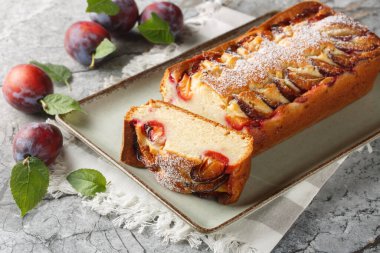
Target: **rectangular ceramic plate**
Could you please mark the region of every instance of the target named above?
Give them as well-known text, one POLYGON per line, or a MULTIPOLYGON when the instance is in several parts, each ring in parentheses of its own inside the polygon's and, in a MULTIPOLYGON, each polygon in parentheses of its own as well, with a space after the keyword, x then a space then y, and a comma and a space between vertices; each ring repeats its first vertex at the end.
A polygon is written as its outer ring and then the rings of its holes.
POLYGON ((151 99, 160 99, 159 85, 164 69, 168 66, 204 49, 209 48, 230 38, 243 33, 248 29, 260 23, 269 16, 266 16, 234 30, 202 45, 196 49, 189 51, 185 54, 123 81, 111 87, 99 92, 80 101, 81 105, 88 114, 74 113, 57 117, 57 121, 94 150, 139 183, 143 187, 184 220, 199 231, 206 233, 215 231, 249 214, 275 198, 292 186, 331 163, 335 161, 355 148, 366 143, 380 135, 380 77, 376 80, 375 88, 366 96, 325 120, 304 131, 253 159, 251 175, 240 199, 236 204, 227 206, 221 205, 214 201, 202 199, 191 195, 184 195, 170 191, 158 184, 149 170, 133 168, 119 162, 122 136, 123 117, 131 106, 140 105, 151 99))

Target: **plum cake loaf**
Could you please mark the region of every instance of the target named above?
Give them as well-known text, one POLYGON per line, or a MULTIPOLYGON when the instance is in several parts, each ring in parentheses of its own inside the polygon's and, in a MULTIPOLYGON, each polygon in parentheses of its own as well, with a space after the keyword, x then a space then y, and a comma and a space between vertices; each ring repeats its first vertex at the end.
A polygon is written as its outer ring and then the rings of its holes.
POLYGON ((122 161, 133 166, 149 168, 155 175, 157 181, 162 185, 172 190, 183 193, 193 193, 203 197, 213 196, 217 198, 219 202, 226 204, 233 203, 238 199, 250 172, 250 165, 253 146, 253 140, 251 136, 236 131, 167 103, 160 101, 151 100, 147 104, 137 107, 132 107, 125 117, 124 126, 124 138, 121 156, 122 161))
POLYGON ((183 62, 173 65, 167 69, 161 83, 161 92, 164 101, 186 109, 234 129, 250 134, 254 139, 254 155, 259 153, 339 110, 367 93, 372 87, 380 68, 380 39, 366 28, 348 17, 314 1, 300 3, 276 15, 258 27, 237 38, 183 62))

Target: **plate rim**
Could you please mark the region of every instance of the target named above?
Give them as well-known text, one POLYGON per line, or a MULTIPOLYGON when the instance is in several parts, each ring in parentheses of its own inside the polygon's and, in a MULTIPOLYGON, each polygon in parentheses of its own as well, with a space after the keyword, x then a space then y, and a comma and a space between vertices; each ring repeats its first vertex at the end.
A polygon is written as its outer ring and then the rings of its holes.
MULTIPOLYGON (((366 144, 380 136, 380 125, 376 130, 361 138, 334 154, 328 159, 317 164, 310 168, 309 172, 302 176, 290 182, 285 186, 274 193, 269 197, 259 203, 251 205, 231 218, 216 226, 209 228, 203 227, 179 210, 162 196, 137 177, 134 173, 127 171, 120 162, 114 159, 103 150, 88 139, 64 120, 64 115, 56 115, 55 118, 58 123, 65 128, 80 140, 101 156, 108 160, 112 164, 127 175, 133 180, 155 197, 170 210, 196 230, 202 233, 212 233, 225 227, 256 211, 281 195, 292 187, 318 172, 329 165, 335 162, 355 149, 366 144)), ((195 54, 212 47, 234 37, 243 30, 249 30, 256 22, 261 22, 274 15, 277 12, 270 12, 229 31, 188 50, 173 58, 120 81, 104 89, 99 90, 95 93, 85 97, 79 100, 80 105, 90 102, 98 97, 112 92, 117 89, 126 87, 134 81, 147 75, 161 70, 181 60, 188 58, 195 54)))

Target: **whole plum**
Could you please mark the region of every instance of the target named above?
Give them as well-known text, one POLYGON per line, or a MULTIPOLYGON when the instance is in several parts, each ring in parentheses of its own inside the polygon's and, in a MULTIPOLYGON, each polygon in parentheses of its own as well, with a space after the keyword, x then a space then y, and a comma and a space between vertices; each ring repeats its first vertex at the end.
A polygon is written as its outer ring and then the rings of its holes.
POLYGON ((30 123, 18 131, 13 140, 13 156, 16 161, 21 161, 30 156, 36 157, 45 162, 46 166, 47 165, 51 164, 56 158, 59 154, 62 148, 63 142, 63 138, 61 133, 59 129, 55 126, 51 124, 45 123, 30 123))
POLYGON ((106 38, 110 39, 110 35, 106 29, 97 23, 89 21, 79 21, 70 26, 66 32, 64 42, 64 46, 67 53, 75 60, 81 64, 89 67, 92 62, 92 58, 95 51, 99 44, 106 38))
POLYGON ((29 64, 22 64, 14 67, 9 71, 4 80, 2 89, 4 97, 9 104, 15 108, 21 111, 28 113, 34 113, 42 111, 42 106, 38 101, 49 94, 52 94, 54 90, 52 82, 48 75, 43 71, 39 68, 33 65, 29 64))
POLYGON ((113 0, 113 2, 117 4, 120 8, 120 12, 114 16, 110 16, 103 13, 91 13, 90 16, 91 20, 98 23, 108 30, 109 32, 114 33, 121 36, 124 35, 132 29, 135 24, 137 20, 139 15, 137 6, 134 0, 113 0))
POLYGON ((162 19, 169 23, 171 32, 175 35, 179 34, 179 33, 182 29, 184 25, 183 15, 181 9, 176 5, 172 3, 168 2, 157 2, 149 5, 144 9, 140 16, 139 20, 139 24, 143 24, 146 20, 151 18, 152 13, 156 14, 162 19))

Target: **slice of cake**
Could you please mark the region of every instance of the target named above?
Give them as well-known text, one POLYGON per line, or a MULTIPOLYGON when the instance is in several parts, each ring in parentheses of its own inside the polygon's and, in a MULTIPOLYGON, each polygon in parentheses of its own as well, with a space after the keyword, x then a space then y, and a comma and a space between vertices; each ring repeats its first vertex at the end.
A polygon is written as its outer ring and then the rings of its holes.
POLYGON ((228 204, 237 201, 249 176, 251 156, 253 149, 253 141, 252 137, 226 127, 167 103, 160 101, 151 100, 147 104, 137 107, 132 107, 125 117, 124 128, 124 139, 121 156, 121 160, 129 165, 148 168, 154 173, 157 180, 160 184, 172 190, 183 193, 192 193, 204 197, 215 196, 220 203, 228 204))

